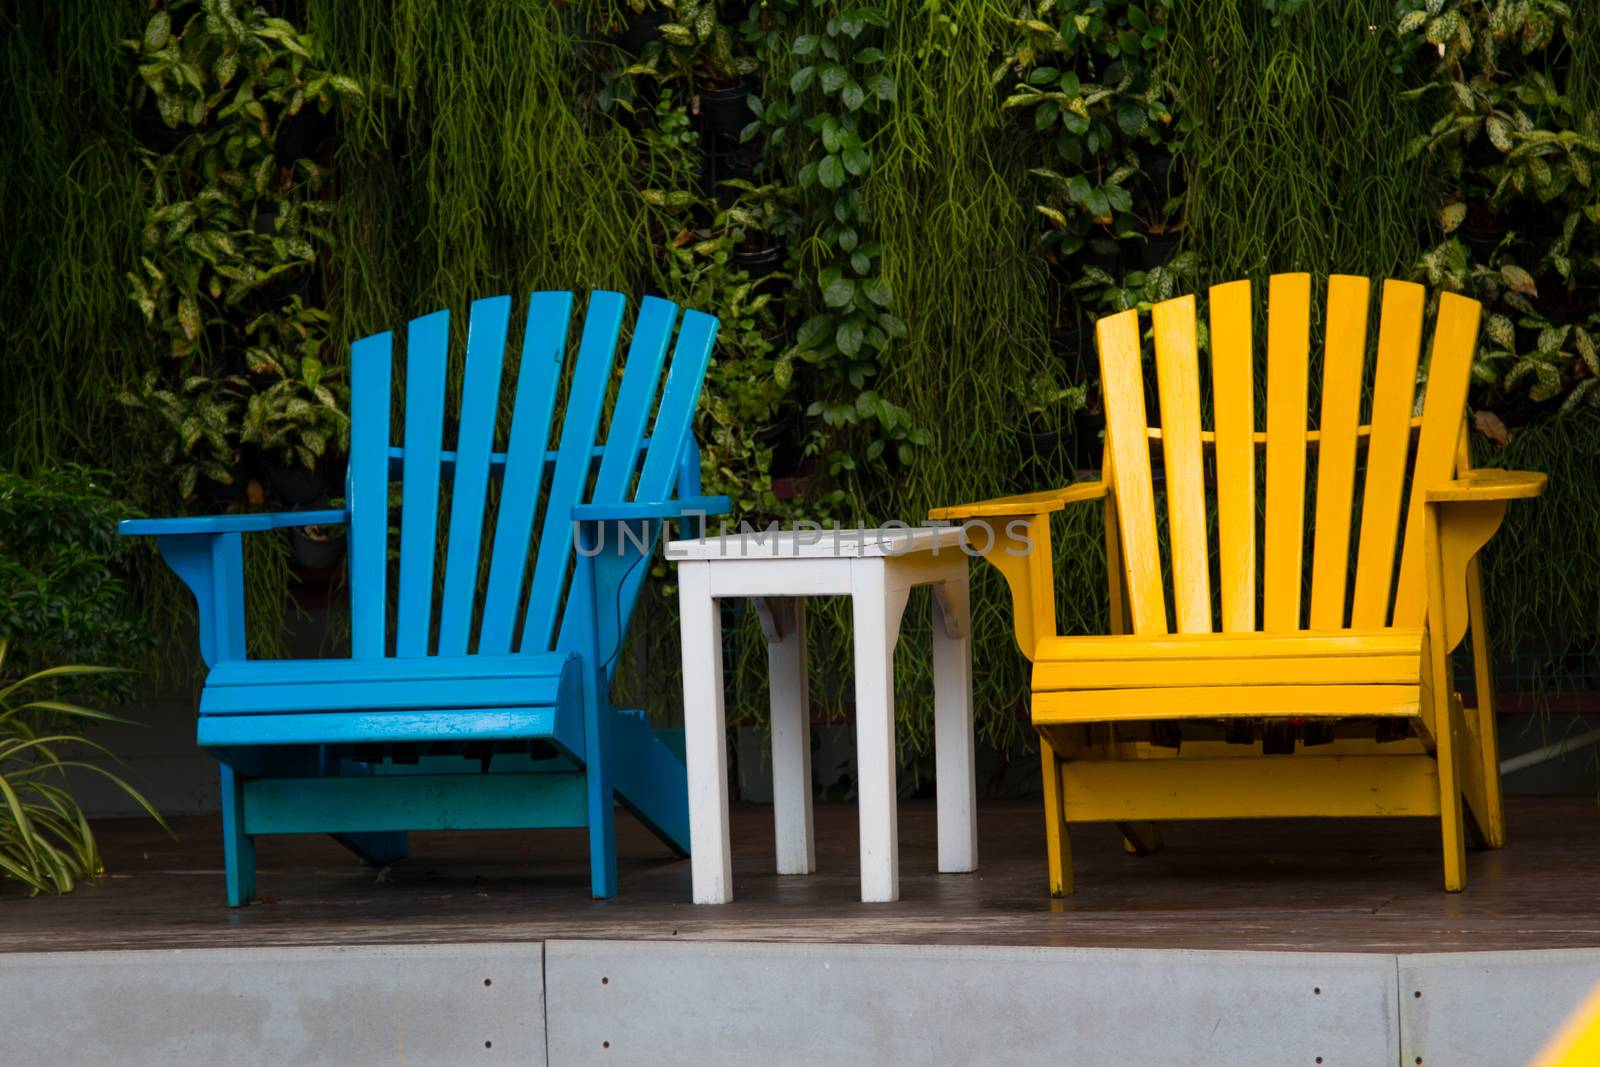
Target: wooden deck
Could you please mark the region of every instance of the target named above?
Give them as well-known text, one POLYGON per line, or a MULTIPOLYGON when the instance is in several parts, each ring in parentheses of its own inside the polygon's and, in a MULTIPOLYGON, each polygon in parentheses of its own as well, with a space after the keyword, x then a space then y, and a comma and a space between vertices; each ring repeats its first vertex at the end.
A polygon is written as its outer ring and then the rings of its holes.
POLYGON ((1042 814, 1034 802, 983 806, 979 814, 980 872, 967 875, 936 875, 932 802, 902 802, 900 813, 902 900, 867 906, 858 901, 855 805, 817 806, 818 873, 805 878, 773 875, 771 808, 738 805, 733 813, 734 904, 714 908, 689 905, 690 871, 628 817, 619 817, 620 895, 612 901, 591 901, 583 832, 414 834, 411 859, 382 872, 366 868, 327 838, 266 838, 259 847, 261 903, 233 911, 224 905, 220 836, 214 819, 178 819, 176 842, 141 820, 99 825, 110 878, 63 898, 20 898, 10 886, 0 898, 0 951, 499 942, 578 938, 1385 952, 1600 947, 1600 810, 1592 798, 1510 798, 1510 844, 1501 852, 1470 852, 1466 893, 1443 893, 1437 825, 1424 820, 1201 823, 1170 826, 1164 853, 1143 859, 1125 855, 1110 826, 1074 831, 1079 891, 1073 898, 1051 902, 1044 890, 1042 814))

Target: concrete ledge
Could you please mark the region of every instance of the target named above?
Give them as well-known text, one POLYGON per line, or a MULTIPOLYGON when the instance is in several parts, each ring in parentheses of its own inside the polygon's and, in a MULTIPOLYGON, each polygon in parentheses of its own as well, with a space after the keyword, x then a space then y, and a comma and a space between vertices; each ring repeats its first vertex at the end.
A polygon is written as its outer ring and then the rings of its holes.
POLYGON ((103 1062, 120 1064, 461 1063, 575 1064, 1012 1063, 1155 1065, 1394 1064, 1525 1063, 1600 977, 1600 949, 1422 955, 640 941, 552 941, 547 943, 0 954, 0 1042, 6 1062, 103 1062))
POLYGON ((0 1045, 8 1063, 101 1063, 125 1065, 342 1063, 455 1064, 493 1056, 501 1062, 544 1063, 545 1055, 541 945, 528 944, 85 952, 0 955, 0 1045))
POLYGON ((546 951, 548 1044, 552 1064, 857 1063, 1016 1063, 1160 1065, 1316 1064, 1396 1064, 1398 1053, 1395 957, 1383 955, 1135 950, 617 942, 547 942, 546 951))

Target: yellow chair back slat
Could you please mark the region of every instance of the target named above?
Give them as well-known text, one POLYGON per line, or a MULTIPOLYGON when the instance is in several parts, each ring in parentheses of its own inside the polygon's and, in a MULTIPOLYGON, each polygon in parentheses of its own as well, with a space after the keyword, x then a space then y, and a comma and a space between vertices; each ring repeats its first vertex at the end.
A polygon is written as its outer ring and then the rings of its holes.
POLYGON ((1262 621, 1265 631, 1280 632, 1299 630, 1304 519, 1310 311, 1310 278, 1308 274, 1273 275, 1269 283, 1267 374, 1266 506, 1265 510, 1262 621))
POLYGON ((1340 629, 1344 626, 1354 485, 1366 345, 1370 282, 1366 278, 1337 275, 1330 277, 1321 406, 1309 627, 1314 630, 1340 629))
POLYGON ((1394 626, 1413 628, 1420 626, 1426 614, 1426 583, 1424 573, 1424 505, 1427 492, 1452 479, 1467 397, 1473 355, 1480 326, 1481 304, 1457 294, 1443 293, 1440 300, 1430 357, 1422 426, 1419 433, 1393 617, 1394 626))
POLYGON ((1197 350, 1195 302, 1192 294, 1155 306, 1153 314, 1160 408, 1163 416, 1163 454, 1169 522, 1169 538, 1177 631, 1181 633, 1208 633, 1212 631, 1210 589, 1197 350))
POLYGON ((1096 326, 1102 373, 1102 388, 1107 417, 1106 444, 1117 492, 1117 518, 1133 633, 1144 635, 1168 633, 1155 521, 1140 344, 1138 311, 1130 310, 1100 319, 1096 326))
POLYGON ((1369 441, 1351 625, 1358 628, 1382 627, 1388 624, 1401 498, 1410 442, 1410 423, 1422 335, 1425 291, 1419 284, 1390 280, 1384 281, 1369 441))
POLYGON ((1210 335, 1212 363, 1215 453, 1218 501, 1219 571, 1223 632, 1248 632, 1256 630, 1257 577, 1255 491, 1256 476, 1251 290, 1249 281, 1234 281, 1210 289, 1210 335))

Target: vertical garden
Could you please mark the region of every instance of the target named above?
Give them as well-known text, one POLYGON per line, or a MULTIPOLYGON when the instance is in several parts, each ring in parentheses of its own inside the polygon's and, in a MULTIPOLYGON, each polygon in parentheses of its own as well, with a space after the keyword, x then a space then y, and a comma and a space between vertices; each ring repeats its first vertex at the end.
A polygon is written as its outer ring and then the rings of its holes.
MULTIPOLYGON (((1591 490, 1600 455, 1600 27, 1557 0, 953 0, 867 5, 829 0, 345 0, 62 2, 11 8, 0 50, 5 75, 0 423, 0 632, 10 639, 9 674, 86 661, 140 671, 105 699, 122 699, 191 674, 186 599, 145 550, 123 551, 103 533, 115 516, 314 506, 340 494, 349 409, 344 357, 351 339, 484 294, 562 288, 655 292, 721 316, 723 327, 699 416, 706 485, 751 520, 915 521, 932 506, 1061 484, 1098 465, 1099 405, 1090 327, 1097 316, 1227 280, 1289 270, 1413 278, 1483 300, 1487 310, 1472 399, 1477 460, 1551 472, 1551 493, 1515 513, 1489 559, 1488 590, 1508 684, 1591 687, 1600 645, 1600 506, 1591 490)), ((342 544, 316 529, 253 543, 248 562, 253 648, 272 656, 308 589, 340 602, 342 544)), ((976 702, 983 736, 1000 749, 1026 749, 1022 668, 997 578, 975 569, 976 702)), ((1098 514, 1064 517, 1060 617, 1069 628, 1102 626, 1103 566, 1098 514)), ((914 753, 927 744, 930 673, 910 639, 900 644, 901 742, 914 753)), ((753 620, 729 617, 741 717, 759 721, 762 665, 753 620)), ((815 640, 818 704, 837 712, 845 614, 823 612, 815 640)), ((634 648, 670 713, 671 626, 661 644, 634 648)), ((671 577, 663 563, 648 612, 669 621, 671 577)))

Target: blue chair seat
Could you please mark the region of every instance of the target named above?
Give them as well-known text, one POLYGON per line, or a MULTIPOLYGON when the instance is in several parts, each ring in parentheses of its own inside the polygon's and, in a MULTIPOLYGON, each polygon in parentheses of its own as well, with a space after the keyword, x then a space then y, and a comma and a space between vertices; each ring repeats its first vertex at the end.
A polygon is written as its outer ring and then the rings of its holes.
POLYGON ((542 654, 448 658, 231 661, 220 663, 208 675, 200 704, 201 716, 301 712, 339 712, 444 708, 465 710, 498 707, 545 706, 556 704, 562 684, 577 685, 580 658, 573 653, 554 652, 542 654))
POLYGON ((208 676, 201 700, 198 742, 208 748, 294 744, 382 743, 507 740, 551 737, 574 751, 582 748, 581 658, 574 654, 546 654, 413 659, 236 661, 218 664, 208 676))

